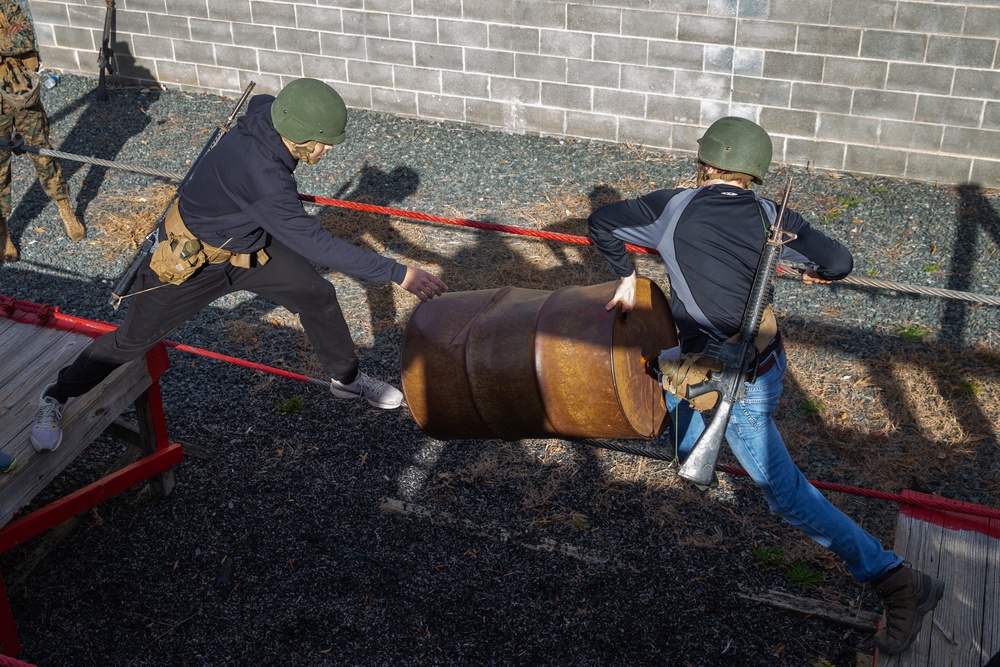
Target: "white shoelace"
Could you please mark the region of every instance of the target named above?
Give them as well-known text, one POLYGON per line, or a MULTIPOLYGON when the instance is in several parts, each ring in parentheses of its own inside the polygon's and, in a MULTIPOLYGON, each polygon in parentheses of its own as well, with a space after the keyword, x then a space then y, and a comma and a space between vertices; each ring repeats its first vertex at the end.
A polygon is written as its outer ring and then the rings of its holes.
POLYGON ((386 387, 386 383, 372 378, 363 373, 359 373, 358 381, 361 389, 361 395, 364 396, 369 391, 379 397, 386 387))
POLYGON ((45 397, 39 405, 36 423, 36 429, 41 430, 51 430, 60 426, 62 405, 54 398, 50 397, 45 397))

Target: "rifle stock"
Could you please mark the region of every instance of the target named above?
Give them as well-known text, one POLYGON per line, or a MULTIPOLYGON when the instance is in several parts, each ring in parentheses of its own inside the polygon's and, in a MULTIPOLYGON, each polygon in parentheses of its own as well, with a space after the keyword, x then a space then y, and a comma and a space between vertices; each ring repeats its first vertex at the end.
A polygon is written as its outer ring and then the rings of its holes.
POLYGON ((127 296, 141 267, 147 260, 147 256, 152 253, 156 246, 158 230, 170 209, 178 199, 181 188, 190 180, 198 165, 204 157, 216 144, 223 133, 228 132, 255 86, 255 82, 250 81, 233 110, 227 118, 213 133, 183 178, 170 201, 159 217, 151 232, 146 236, 138 252, 112 292, 109 303, 115 310, 119 309, 123 301, 127 296))
POLYGON ((723 399, 716 408, 712 419, 708 424, 678 473, 681 477, 690 481, 699 486, 707 487, 712 484, 724 434, 727 428, 729 419, 734 404, 733 400, 723 399))
POLYGON ((769 302, 782 245, 796 237, 782 230, 786 210, 792 184, 792 177, 788 177, 777 217, 770 230, 764 246, 744 313, 737 341, 713 341, 705 348, 704 355, 722 363, 722 371, 712 373, 708 380, 688 388, 688 396, 695 397, 713 391, 719 391, 721 398, 710 421, 677 474, 700 486, 709 486, 712 482, 724 435, 734 406, 746 393, 745 380, 757 353, 754 343, 764 312, 769 302))
POLYGON ((704 355, 721 361, 724 369, 719 373, 712 372, 710 379, 688 388, 689 396, 694 397, 717 390, 721 398, 710 421, 700 436, 678 473, 682 477, 700 486, 711 486, 723 439, 733 407, 745 393, 744 381, 756 351, 751 337, 748 341, 741 336, 737 342, 712 342, 706 348, 704 355))

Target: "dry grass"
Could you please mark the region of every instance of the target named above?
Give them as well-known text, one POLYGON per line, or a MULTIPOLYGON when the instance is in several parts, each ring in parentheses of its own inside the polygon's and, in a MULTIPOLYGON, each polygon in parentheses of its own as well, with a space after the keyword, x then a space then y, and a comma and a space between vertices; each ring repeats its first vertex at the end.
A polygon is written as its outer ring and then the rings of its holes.
MULTIPOLYGON (((791 361, 786 394, 793 406, 812 398, 823 406, 815 415, 793 414, 783 422, 783 432, 792 449, 797 442, 825 448, 841 462, 840 474, 849 479, 862 475, 866 487, 895 493, 922 483, 931 476, 951 476, 989 464, 989 455, 979 450, 982 445, 993 446, 994 435, 1000 428, 1000 394, 997 390, 999 368, 995 352, 982 348, 959 356, 942 346, 922 343, 904 346, 880 358, 847 361, 824 369, 810 362, 821 350, 811 344, 800 342, 792 331, 788 346, 791 361)), ((1000 497, 1000 478, 988 477, 988 487, 994 497, 1000 497)))
POLYGON ((249 354, 259 346, 260 341, 259 328, 256 326, 241 320, 230 320, 222 324, 223 332, 228 342, 237 347, 242 348, 245 354, 249 354))
POLYGON ((89 216, 93 225, 100 233, 92 243, 103 251, 106 256, 111 257, 130 254, 139 248, 145 236, 154 228, 159 217, 166 209, 176 191, 175 186, 163 184, 143 190, 132 196, 115 196, 103 197, 95 200, 89 216))

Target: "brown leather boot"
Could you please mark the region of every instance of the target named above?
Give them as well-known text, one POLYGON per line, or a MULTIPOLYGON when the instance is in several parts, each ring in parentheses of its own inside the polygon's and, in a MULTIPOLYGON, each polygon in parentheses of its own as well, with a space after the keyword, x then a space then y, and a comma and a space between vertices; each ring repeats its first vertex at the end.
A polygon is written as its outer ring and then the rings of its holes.
POLYGON ((876 633, 875 642, 881 652, 892 655, 900 653, 909 648, 920 632, 924 615, 932 610, 943 596, 944 584, 930 576, 912 569, 908 563, 904 563, 874 582, 874 587, 881 598, 885 608, 882 628, 876 633))
POLYGON ((61 199, 56 201, 61 216, 67 233, 73 242, 80 242, 86 235, 86 229, 76 216, 72 208, 68 199, 61 199))
POLYGON ((17 261, 19 258, 19 253, 10 236, 7 221, 4 217, 0 216, 0 247, 2 247, 2 261, 9 262, 17 261))

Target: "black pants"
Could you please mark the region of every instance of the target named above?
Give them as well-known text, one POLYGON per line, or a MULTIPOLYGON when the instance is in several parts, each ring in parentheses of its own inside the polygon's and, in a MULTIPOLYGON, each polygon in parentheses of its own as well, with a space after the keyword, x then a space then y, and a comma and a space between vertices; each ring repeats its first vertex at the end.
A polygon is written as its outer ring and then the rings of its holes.
POLYGON ((70 364, 60 371, 57 384, 47 393, 64 403, 67 398, 84 394, 99 384, 118 367, 143 355, 182 323, 216 299, 236 291, 246 290, 274 301, 299 316, 302 325, 327 375, 339 381, 354 381, 358 370, 358 362, 352 338, 337 298, 335 287, 305 259, 273 239, 267 250, 270 260, 265 264, 243 269, 228 264, 207 266, 181 285, 162 284, 147 264, 138 273, 124 322, 119 328, 96 339, 70 364), (141 294, 136 294, 152 287, 158 288, 141 294))

